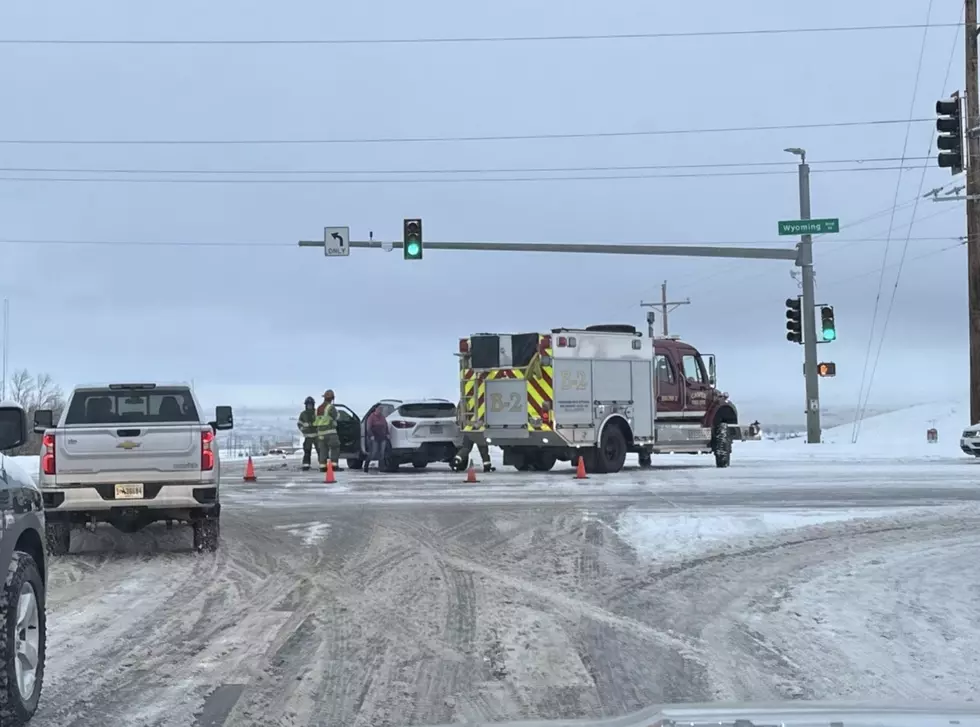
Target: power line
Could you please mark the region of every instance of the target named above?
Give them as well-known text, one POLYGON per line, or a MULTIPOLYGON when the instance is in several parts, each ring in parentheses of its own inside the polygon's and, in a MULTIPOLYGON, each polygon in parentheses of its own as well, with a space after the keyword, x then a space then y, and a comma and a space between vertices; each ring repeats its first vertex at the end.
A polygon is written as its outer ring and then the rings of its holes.
MULTIPOLYGON (((0 183, 7 182, 77 184, 179 184, 280 185, 393 184, 422 184, 501 183, 640 180, 764 176, 796 174, 792 171, 767 170, 763 171, 733 171, 623 175, 619 174, 594 175, 500 177, 373 178, 291 179, 261 178, 233 179, 159 177, 155 178, 92 177, 0 177, 0 183)), ((820 170, 819 173, 891 172, 899 168, 895 166, 879 167, 860 167, 820 170)), ((909 169, 921 169, 924 165, 906 166, 909 169)))
MULTIPOLYGON (((863 374, 859 390, 857 415, 852 432, 852 444, 857 442, 871 393, 886 335, 888 325, 893 308, 909 244, 908 238, 915 223, 915 218, 924 187, 926 172, 924 167, 919 182, 906 241, 903 247, 894 284, 885 314, 878 346, 864 393, 864 403, 860 401, 865 379, 863 374)), ((869 345, 864 364, 864 371, 867 371, 868 359, 884 281, 884 271, 892 235, 893 212, 882 262, 883 266, 879 280, 869 337, 869 345)), ((926 28, 923 33, 910 106, 909 117, 913 114, 918 92, 928 33, 926 28)), ((945 89, 951 73, 959 32, 959 23, 951 47, 942 87, 945 89)), ((906 129, 902 155, 906 155, 911 128, 911 123, 906 129)), ((903 171, 899 171, 896 183, 895 198, 896 204, 901 184, 903 171)), ((926 15, 927 23, 931 15, 934 0, 929 0, 926 15)), ((931 136, 927 156, 931 155, 934 141, 931 136)))
MULTIPOLYGON (((740 162, 681 164, 614 165, 570 167, 463 168, 419 169, 381 169, 375 170, 353 169, 317 170, 255 169, 171 169, 149 168, 66 168, 44 167, 0 167, 0 173, 61 174, 166 174, 189 175, 302 175, 371 174, 386 175, 409 174, 472 174, 527 173, 600 172, 658 170, 731 168, 776 167, 795 167, 795 161, 749 161, 740 162)), ((879 157, 875 158, 818 161, 811 164, 862 164, 892 162, 927 161, 931 157, 879 157)))
POLYGON ((914 123, 935 122, 933 118, 906 118, 810 123, 676 129, 629 130, 594 132, 547 133, 497 135, 406 137, 365 137, 302 139, 141 139, 0 139, 0 144, 13 145, 302 145, 357 144, 430 143, 452 143, 600 138, 620 138, 654 136, 737 133, 880 126, 914 123))
POLYGON ((0 45, 76 45, 131 46, 270 45, 298 46, 302 45, 370 45, 441 44, 598 41, 669 39, 835 33, 858 32, 888 32, 929 28, 955 27, 953 23, 937 24, 912 24, 743 29, 661 32, 586 34, 516 36, 484 36, 394 38, 314 39, 104 39, 78 38, 52 39, 34 38, 30 39, 0 38, 0 45))
MULTIPOLYGON (((764 271, 733 277, 730 262, 714 269, 706 275, 693 279, 693 284, 699 287, 722 276, 731 281, 742 283, 760 278, 771 273, 764 271)), ((818 237, 823 238, 821 246, 832 243, 840 244, 835 249, 835 254, 858 243, 879 242, 889 239, 882 237, 854 238, 846 240, 828 233, 824 233, 818 237)), ((891 206, 845 224, 847 230, 890 214, 893 206, 891 206)), ((957 205, 952 204, 942 205, 934 212, 918 219, 901 225, 901 227, 908 227, 918 222, 956 211, 957 205)), ((916 198, 910 198, 898 205, 898 210, 915 205, 916 198)), ((943 237, 935 240, 960 240, 954 247, 962 243, 962 238, 956 237, 943 237)), ((869 274, 879 272, 881 267, 873 269, 869 274)), ((948 183, 939 187, 941 191, 952 183, 948 183)), ((711 295, 698 293, 699 299, 711 295)), ((914 238, 917 242, 921 238, 914 238)), ((921 241, 927 241, 924 237, 921 241)))

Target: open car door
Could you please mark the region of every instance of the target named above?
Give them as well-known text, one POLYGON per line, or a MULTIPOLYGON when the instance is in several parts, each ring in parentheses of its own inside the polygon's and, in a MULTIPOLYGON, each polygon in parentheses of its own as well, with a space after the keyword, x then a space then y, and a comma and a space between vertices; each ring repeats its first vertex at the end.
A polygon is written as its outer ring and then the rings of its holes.
POLYGON ((352 468, 358 468, 363 457, 361 446, 361 419, 350 408, 339 404, 335 404, 337 415, 337 431, 340 442, 340 453, 339 458, 347 460, 348 466, 352 468))

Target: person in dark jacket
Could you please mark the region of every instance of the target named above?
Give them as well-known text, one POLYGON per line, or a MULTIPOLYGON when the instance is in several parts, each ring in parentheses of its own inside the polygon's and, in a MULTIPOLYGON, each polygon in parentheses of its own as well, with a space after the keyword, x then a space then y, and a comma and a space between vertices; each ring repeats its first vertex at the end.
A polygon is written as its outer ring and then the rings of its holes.
POLYGON ((365 472, 369 472, 369 465, 372 460, 376 461, 380 471, 382 458, 385 444, 389 438, 388 423, 381 406, 377 406, 367 418, 366 429, 368 448, 363 466, 365 472))
POLYGON ((304 408, 299 415, 297 422, 297 426, 303 437, 303 450, 302 469, 305 471, 311 469, 311 459, 313 446, 317 448, 318 461, 320 458, 320 445, 315 424, 316 415, 315 406, 315 401, 313 397, 306 397, 304 404, 304 408))

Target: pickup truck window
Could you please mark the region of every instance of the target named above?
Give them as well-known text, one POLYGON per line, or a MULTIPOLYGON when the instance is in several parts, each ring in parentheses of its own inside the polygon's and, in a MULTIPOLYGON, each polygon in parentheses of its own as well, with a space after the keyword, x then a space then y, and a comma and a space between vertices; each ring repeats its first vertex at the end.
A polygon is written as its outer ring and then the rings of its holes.
POLYGON ((189 389, 177 387, 166 389, 155 389, 150 393, 144 390, 94 389, 76 391, 69 405, 65 420, 65 425, 87 425, 134 423, 158 424, 163 423, 198 423, 200 419, 189 389))

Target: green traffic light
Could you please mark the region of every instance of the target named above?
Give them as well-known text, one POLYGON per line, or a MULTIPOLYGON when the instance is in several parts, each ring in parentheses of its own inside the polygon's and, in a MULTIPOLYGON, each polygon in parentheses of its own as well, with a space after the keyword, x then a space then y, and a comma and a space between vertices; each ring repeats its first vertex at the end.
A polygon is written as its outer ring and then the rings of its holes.
POLYGON ((831 328, 827 328, 822 330, 823 341, 832 341, 836 339, 836 333, 835 329, 831 328))
POLYGON ((409 242, 406 248, 407 254, 411 257, 417 257, 420 251, 420 247, 419 243, 415 242, 409 242))

